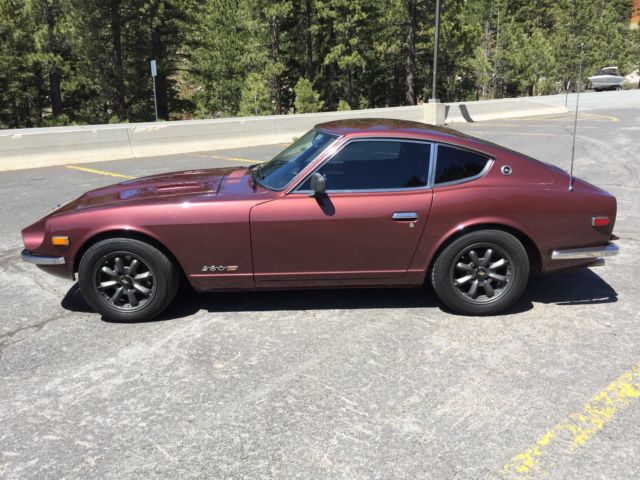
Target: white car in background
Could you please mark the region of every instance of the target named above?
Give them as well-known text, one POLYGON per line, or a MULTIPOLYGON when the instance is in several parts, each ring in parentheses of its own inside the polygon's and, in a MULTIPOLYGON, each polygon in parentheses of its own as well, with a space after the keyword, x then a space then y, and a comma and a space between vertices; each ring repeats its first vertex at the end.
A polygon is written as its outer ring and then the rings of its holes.
POLYGON ((614 66, 602 68, 598 73, 588 78, 589 81, 592 87, 595 91, 610 90, 618 90, 622 89, 625 79, 619 73, 618 68, 614 66))

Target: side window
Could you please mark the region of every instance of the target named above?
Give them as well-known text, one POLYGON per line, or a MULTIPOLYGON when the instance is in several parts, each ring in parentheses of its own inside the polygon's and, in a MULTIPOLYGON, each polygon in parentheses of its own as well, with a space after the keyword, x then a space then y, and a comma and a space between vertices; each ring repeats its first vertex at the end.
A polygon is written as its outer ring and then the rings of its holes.
MULTIPOLYGON (((386 140, 384 141, 356 141, 348 144, 318 170, 326 178, 327 190, 354 190, 397 189, 423 187, 427 185, 431 144, 427 143, 386 140)), ((300 186, 298 190, 310 190, 309 179, 300 186)))
POLYGON ((435 184, 457 181, 466 179, 480 174, 489 161, 488 157, 465 150, 439 145, 437 152, 437 156, 435 178, 435 184))

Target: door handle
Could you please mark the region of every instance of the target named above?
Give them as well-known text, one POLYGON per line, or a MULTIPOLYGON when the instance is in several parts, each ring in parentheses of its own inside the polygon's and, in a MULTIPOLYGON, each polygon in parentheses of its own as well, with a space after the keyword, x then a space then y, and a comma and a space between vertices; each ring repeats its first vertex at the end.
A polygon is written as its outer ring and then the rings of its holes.
POLYGON ((418 220, 418 214, 414 212, 397 212, 393 213, 392 218, 395 221, 409 221, 413 222, 418 220))

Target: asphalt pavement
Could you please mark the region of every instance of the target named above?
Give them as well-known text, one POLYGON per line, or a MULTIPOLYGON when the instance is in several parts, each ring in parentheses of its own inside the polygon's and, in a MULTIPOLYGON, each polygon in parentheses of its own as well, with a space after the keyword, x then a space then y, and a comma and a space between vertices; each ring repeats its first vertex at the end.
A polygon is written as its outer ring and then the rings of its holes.
MULTIPOLYGON (((599 268, 532 278, 522 301, 503 315, 481 318, 459 316, 443 311, 431 289, 384 290, 380 289, 194 295, 186 290, 160 320, 135 324, 108 323, 87 309, 74 283, 43 275, 36 267, 20 262, 20 230, 55 206, 92 188, 147 174, 191 168, 247 164, 271 158, 283 145, 0 172, 0 193, 3 203, 0 241, 0 479, 290 478, 393 478, 474 479, 485 478, 640 479, 640 309, 638 259, 640 255, 640 109, 639 92, 590 93, 582 97, 586 108, 579 114, 575 174, 612 192, 619 199, 616 232, 622 252, 599 268)), ((543 117, 472 123, 452 126, 567 169, 570 160, 573 113, 543 117)))

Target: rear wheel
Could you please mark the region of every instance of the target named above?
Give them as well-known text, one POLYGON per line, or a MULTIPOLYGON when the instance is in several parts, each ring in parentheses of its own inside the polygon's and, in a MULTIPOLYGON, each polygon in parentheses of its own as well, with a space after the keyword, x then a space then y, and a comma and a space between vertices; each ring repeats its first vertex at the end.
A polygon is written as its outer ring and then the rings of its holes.
POLYGON ((431 277, 434 289, 439 298, 450 308, 459 313, 473 315, 489 315, 498 313, 510 307, 520 298, 527 284, 529 272, 529 262, 527 252, 519 240, 509 233, 498 230, 481 230, 466 235, 454 241, 441 252, 434 264, 431 277))
POLYGON ((78 269, 80 290, 88 304, 105 318, 112 321, 131 322, 151 319, 165 310, 175 296, 180 281, 177 270, 169 258, 162 252, 148 243, 132 239, 117 238, 104 240, 90 247, 82 258, 78 269))

